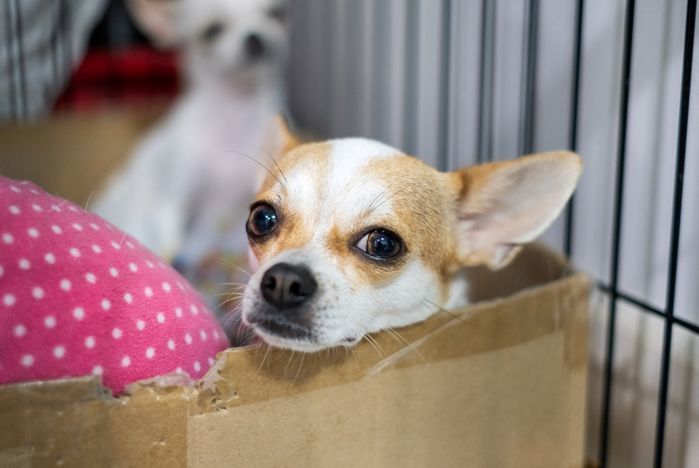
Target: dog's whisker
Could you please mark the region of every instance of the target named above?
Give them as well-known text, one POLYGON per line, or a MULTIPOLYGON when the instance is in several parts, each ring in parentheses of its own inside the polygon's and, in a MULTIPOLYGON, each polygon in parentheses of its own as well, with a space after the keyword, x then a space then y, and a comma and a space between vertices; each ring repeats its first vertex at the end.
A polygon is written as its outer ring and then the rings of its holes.
POLYGON ((414 343, 410 342, 394 329, 389 327, 387 330, 390 334, 404 343, 409 350, 413 352, 425 363, 427 363, 426 358, 422 355, 414 344, 414 343))
POLYGON ((226 306, 234 301, 238 300, 240 298, 231 298, 224 301, 223 301, 216 306, 216 311, 220 311, 226 306))
POLYGON ((458 319, 463 318, 456 314, 454 313, 434 302, 426 298, 421 299, 426 303, 434 307, 435 307, 434 313, 435 312, 442 312, 446 313, 452 317, 458 319))
POLYGON ((234 301, 240 301, 243 297, 242 293, 241 295, 231 295, 226 299, 220 302, 219 303, 217 307, 221 307, 234 301))
POLYGON ((229 296, 233 295, 237 297, 241 297, 245 294, 238 291, 240 291, 241 290, 235 291, 237 290, 231 290, 226 292, 213 294, 206 295, 207 299, 211 299, 224 296, 229 296))
POLYGON ((207 297, 212 298, 231 295, 236 295, 241 296, 245 293, 243 292, 242 292, 245 288, 241 286, 237 286, 239 287, 232 288, 224 292, 207 295, 207 297))
POLYGON ((253 274, 251 273, 245 269, 238 265, 230 261, 223 257, 218 257, 218 260, 226 266, 232 267, 233 268, 242 273, 247 274, 250 278, 253 274))
POLYGON ((240 307, 236 307, 225 313, 221 319, 222 324, 224 327, 224 329, 228 329, 233 322, 237 320, 242 321, 242 311, 240 307))
POLYGON ((299 376, 303 365, 306 353, 301 353, 301 360, 299 366, 297 370, 294 378, 291 383, 290 387, 293 387, 299 376))
POLYGON ((240 151, 234 150, 228 150, 230 151, 237 154, 241 155, 251 160, 257 164, 261 167, 275 179, 280 185, 280 186, 285 187, 284 183, 266 166, 263 164, 258 160, 252 156, 240 151))
POLYGON ((257 369, 254 375, 257 376, 261 370, 264 365, 266 359, 269 353, 271 347, 269 344, 265 343, 266 347, 266 350, 259 367, 257 369))
MULTIPOLYGON (((263 150, 260 151, 267 156, 272 160, 285 182, 287 184, 288 184, 288 180, 285 175, 278 163, 276 159, 273 155, 273 154, 267 152, 263 150)), ((285 188, 287 188, 286 184, 285 188)))
POLYGON ((366 213, 368 215, 372 213, 381 206, 385 203, 390 200, 391 196, 391 190, 395 184, 391 183, 381 192, 377 196, 372 202, 369 207, 366 213))
POLYGON ((292 350, 286 365, 284 369, 284 375, 286 375, 288 370, 289 366, 291 363, 296 352, 295 350, 292 350))
POLYGON ((132 226, 131 224, 127 226, 127 228, 123 231, 123 235, 119 243, 117 244, 121 247, 129 234, 130 229, 131 231, 132 226))
POLYGON ((95 192, 93 190, 89 195, 84 208, 85 211, 89 211, 89 205, 95 192))
POLYGON ((243 284, 229 283, 220 283, 217 285, 221 288, 231 288, 227 290, 229 291, 227 292, 239 292, 243 290, 248 286, 243 284))
POLYGON ((369 335, 368 334, 363 336, 363 340, 364 338, 372 347, 376 352, 378 355, 380 359, 384 359, 384 356, 377 346, 377 342, 369 335))
POLYGON ((58 212, 63 205, 69 201, 66 198, 59 203, 56 205, 51 205, 51 208, 47 211, 54 211, 58 212))

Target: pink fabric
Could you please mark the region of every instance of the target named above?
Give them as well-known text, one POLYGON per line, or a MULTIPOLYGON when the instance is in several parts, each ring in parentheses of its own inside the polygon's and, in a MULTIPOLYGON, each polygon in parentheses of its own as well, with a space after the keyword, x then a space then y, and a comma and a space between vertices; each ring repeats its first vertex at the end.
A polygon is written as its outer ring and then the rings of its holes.
POLYGON ((102 375, 104 384, 116 393, 122 392, 125 384, 138 380, 181 370, 196 378, 202 376, 213 362, 216 353, 226 348, 228 344, 224 333, 199 296, 180 275, 133 239, 98 217, 65 200, 47 194, 33 184, 16 181, 0 176, 0 383, 5 383, 93 374, 102 375))

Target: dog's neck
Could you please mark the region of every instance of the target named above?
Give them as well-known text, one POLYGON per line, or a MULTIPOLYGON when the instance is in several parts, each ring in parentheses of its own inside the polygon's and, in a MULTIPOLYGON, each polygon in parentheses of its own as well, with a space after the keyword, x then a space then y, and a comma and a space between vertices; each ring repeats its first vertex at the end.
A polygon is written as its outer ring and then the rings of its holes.
POLYGON ((227 147, 245 152, 256 151, 262 143, 262 139, 275 115, 281 110, 282 102, 279 86, 271 83, 261 83, 256 86, 242 86, 219 79, 209 78, 205 83, 198 80, 190 82, 176 105, 175 118, 189 134, 197 134, 212 144, 214 148, 227 147))
POLYGON ((279 108, 281 100, 279 83, 270 78, 257 83, 250 80, 233 78, 225 79, 217 77, 209 77, 211 78, 190 80, 183 95, 183 100, 191 100, 202 105, 207 109, 236 108, 235 112, 240 113, 239 106, 272 111, 279 108))

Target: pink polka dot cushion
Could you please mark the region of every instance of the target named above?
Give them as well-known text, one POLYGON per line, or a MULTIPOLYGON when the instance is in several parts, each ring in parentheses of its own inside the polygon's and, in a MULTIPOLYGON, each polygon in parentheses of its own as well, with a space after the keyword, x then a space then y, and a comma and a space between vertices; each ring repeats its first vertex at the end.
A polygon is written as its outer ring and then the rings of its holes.
POLYGON ((228 344, 224 333, 199 296, 182 277, 136 241, 98 217, 65 200, 47 194, 33 184, 16 181, 0 176, 0 384, 6 383, 94 374, 101 375, 105 386, 119 394, 127 383, 180 370, 196 378, 201 377, 212 363, 216 353, 226 348, 228 344))

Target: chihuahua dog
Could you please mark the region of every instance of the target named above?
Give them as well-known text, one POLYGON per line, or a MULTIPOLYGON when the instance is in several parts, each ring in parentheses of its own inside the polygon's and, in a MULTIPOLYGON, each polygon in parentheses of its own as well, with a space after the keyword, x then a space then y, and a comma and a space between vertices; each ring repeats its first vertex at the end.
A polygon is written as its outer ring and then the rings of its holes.
POLYGON ((309 352, 336 346, 354 346, 367 334, 388 328, 400 327, 422 321, 435 312, 435 305, 445 308, 459 307, 467 302, 466 266, 484 265, 496 269, 504 266, 514 257, 522 245, 535 239, 553 222, 572 193, 582 170, 581 158, 570 152, 550 152, 443 173, 380 142, 363 139, 340 139, 294 147, 279 158, 279 172, 268 176, 252 205, 247 223, 251 260, 257 267, 247 286, 242 299, 242 321, 266 342, 274 346, 309 352))
POLYGON ((286 4, 280 0, 131 0, 128 4, 136 20, 158 45, 178 48, 181 52, 186 89, 162 123, 143 140, 122 172, 113 179, 94 207, 95 211, 138 239, 156 253, 169 260, 177 256, 184 265, 194 265, 211 252, 226 250, 246 252, 247 242, 243 227, 248 205, 261 178, 257 160, 276 150, 275 120, 282 104, 281 77, 287 51, 285 19, 286 4))

